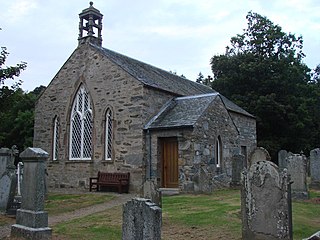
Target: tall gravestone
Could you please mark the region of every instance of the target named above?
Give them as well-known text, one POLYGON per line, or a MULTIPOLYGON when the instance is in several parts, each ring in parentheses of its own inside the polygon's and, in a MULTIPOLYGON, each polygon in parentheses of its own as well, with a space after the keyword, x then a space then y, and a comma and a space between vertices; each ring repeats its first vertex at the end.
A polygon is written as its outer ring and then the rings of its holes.
POLYGON ((45 191, 45 162, 49 154, 39 148, 28 148, 20 154, 20 156, 24 164, 24 173, 22 185, 22 200, 21 209, 17 209, 16 224, 12 225, 11 232, 11 236, 16 237, 22 237, 28 239, 51 239, 52 231, 48 226, 48 214, 44 211, 45 191))
POLYGON ((317 148, 310 151, 310 172, 311 180, 310 187, 317 189, 320 189, 320 148, 317 148))
POLYGON ((292 239, 291 208, 290 190, 289 179, 286 171, 279 172, 278 166, 269 161, 258 161, 251 165, 249 169, 243 172, 242 179, 241 204, 242 220, 242 238, 248 240, 255 239, 264 240, 287 239, 292 239))
POLYGON ((307 199, 308 197, 307 178, 307 160, 304 154, 294 154, 290 152, 284 151, 286 150, 281 150, 278 154, 279 167, 281 171, 282 170, 286 168, 288 173, 290 176, 292 182, 291 189, 292 194, 292 198, 299 199, 307 199))
POLYGON ((234 155, 232 158, 232 178, 231 185, 234 186, 240 186, 241 178, 241 174, 244 169, 245 165, 245 156, 243 155, 234 155))
POLYGON ((13 203, 16 189, 17 182, 15 170, 16 168, 14 164, 15 156, 17 154, 17 150, 13 147, 12 149, 5 148, 1 148, 0 151, 0 212, 5 213, 6 213, 12 204, 13 203))
POLYGON ((278 153, 278 164, 279 168, 281 171, 286 168, 287 168, 288 164, 288 155, 289 153, 285 150, 280 150, 278 153))
POLYGON ((161 208, 147 199, 141 198, 135 198, 126 203, 123 207, 123 215, 122 236, 122 240, 161 240, 162 213, 161 208))

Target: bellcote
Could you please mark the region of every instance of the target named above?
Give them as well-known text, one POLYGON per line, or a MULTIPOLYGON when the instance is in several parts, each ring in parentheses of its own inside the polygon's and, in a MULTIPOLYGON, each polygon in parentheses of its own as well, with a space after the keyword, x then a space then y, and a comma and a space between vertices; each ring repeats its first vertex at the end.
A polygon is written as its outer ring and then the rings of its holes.
POLYGON ((90 2, 90 7, 83 10, 79 15, 80 20, 79 25, 79 35, 78 42, 79 40, 79 45, 81 44, 90 42, 99 46, 102 46, 102 20, 103 16, 98 9, 97 9, 93 7, 93 2, 90 2))

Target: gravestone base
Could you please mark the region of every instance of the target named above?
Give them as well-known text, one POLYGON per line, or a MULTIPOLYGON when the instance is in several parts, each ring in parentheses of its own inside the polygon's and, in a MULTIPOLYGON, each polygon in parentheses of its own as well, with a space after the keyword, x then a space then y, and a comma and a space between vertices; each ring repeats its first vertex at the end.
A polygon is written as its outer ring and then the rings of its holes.
POLYGON ((318 182, 312 182, 309 184, 309 188, 315 189, 316 190, 320 190, 320 181, 318 182))
POLYGON ((298 192, 300 191, 292 191, 291 195, 292 199, 299 200, 305 200, 309 199, 309 197, 308 192, 302 191, 298 192))
POLYGON ((11 228, 11 237, 21 237, 27 239, 38 240, 42 240, 51 239, 52 235, 52 229, 48 227, 38 228, 34 228, 28 227, 18 224, 14 224, 11 228))
POLYGON ((11 215, 15 216, 17 211, 17 210, 21 208, 21 196, 15 196, 13 202, 9 207, 6 212, 7 215, 11 215))
POLYGON ((19 224, 29 227, 36 228, 43 228, 48 226, 48 216, 47 212, 41 211, 34 211, 22 209, 18 209, 17 211, 16 218, 16 223, 19 224))

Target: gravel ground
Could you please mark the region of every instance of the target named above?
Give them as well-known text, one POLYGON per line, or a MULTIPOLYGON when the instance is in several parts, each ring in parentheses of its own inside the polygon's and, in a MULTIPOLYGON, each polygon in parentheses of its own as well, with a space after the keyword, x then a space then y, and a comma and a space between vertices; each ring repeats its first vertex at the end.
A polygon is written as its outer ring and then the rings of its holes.
MULTIPOLYGON (((106 210, 116 206, 122 205, 136 196, 132 194, 113 194, 117 197, 112 200, 105 203, 95 205, 77 210, 70 212, 53 216, 48 216, 49 227, 54 227, 54 225, 59 223, 78 218, 106 210)), ((7 225, 3 226, 0 226, 0 239, 9 239, 11 230, 11 225, 7 225)), ((68 193, 80 193, 79 191, 71 190, 67 189, 68 193)), ((66 190, 60 190, 57 192, 63 192, 66 190)), ((87 190, 86 192, 80 192, 88 194, 87 190)), ((100 194, 98 193, 91 193, 94 194, 100 194)), ((114 193, 109 193, 112 194, 114 193)))

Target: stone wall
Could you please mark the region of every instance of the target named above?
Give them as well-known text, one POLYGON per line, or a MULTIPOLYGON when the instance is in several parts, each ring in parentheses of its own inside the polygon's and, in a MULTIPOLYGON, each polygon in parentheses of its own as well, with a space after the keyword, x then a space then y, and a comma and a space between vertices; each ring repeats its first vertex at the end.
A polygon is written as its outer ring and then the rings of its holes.
POLYGON ((34 146, 40 147, 49 153, 48 173, 49 187, 80 187, 88 184, 89 177, 95 176, 98 171, 116 171, 131 172, 131 190, 140 188, 142 181, 142 170, 144 166, 144 139, 143 126, 147 120, 151 118, 170 97, 158 99, 155 95, 164 96, 165 93, 152 91, 145 88, 142 84, 106 58, 92 49, 86 44, 79 46, 62 67, 47 88, 36 105, 35 118, 34 146), (75 94, 82 83, 91 97, 94 111, 93 138, 93 159, 89 161, 69 161, 69 142, 70 112, 75 94), (109 106, 113 112, 114 141, 112 161, 104 161, 104 150, 105 112, 109 106), (55 116, 59 117, 60 125, 59 156, 57 161, 52 160, 53 121, 55 116))
MULTIPOLYGON (((162 167, 160 149, 160 142, 162 138, 176 137, 178 141, 179 187, 181 192, 211 192, 215 189, 222 187, 229 186, 232 176, 232 159, 234 155, 239 154, 240 150, 238 131, 219 97, 218 100, 214 101, 208 108, 207 112, 198 120, 194 128, 191 128, 151 131, 151 147, 152 169, 153 175, 158 181, 159 188, 161 187, 162 167), (219 135, 221 138, 223 148, 221 168, 217 172, 215 156, 215 145, 219 135)), ((248 150, 256 146, 249 145, 248 150)), ((249 143, 254 144, 255 140, 249 143)))
POLYGON ((255 149, 257 145, 256 128, 256 119, 253 117, 246 116, 235 112, 230 112, 231 118, 232 116, 233 121, 237 128, 239 132, 239 146, 243 148, 245 148, 245 152, 241 151, 241 148, 240 148, 240 154, 244 155, 247 161, 251 152, 255 149))

